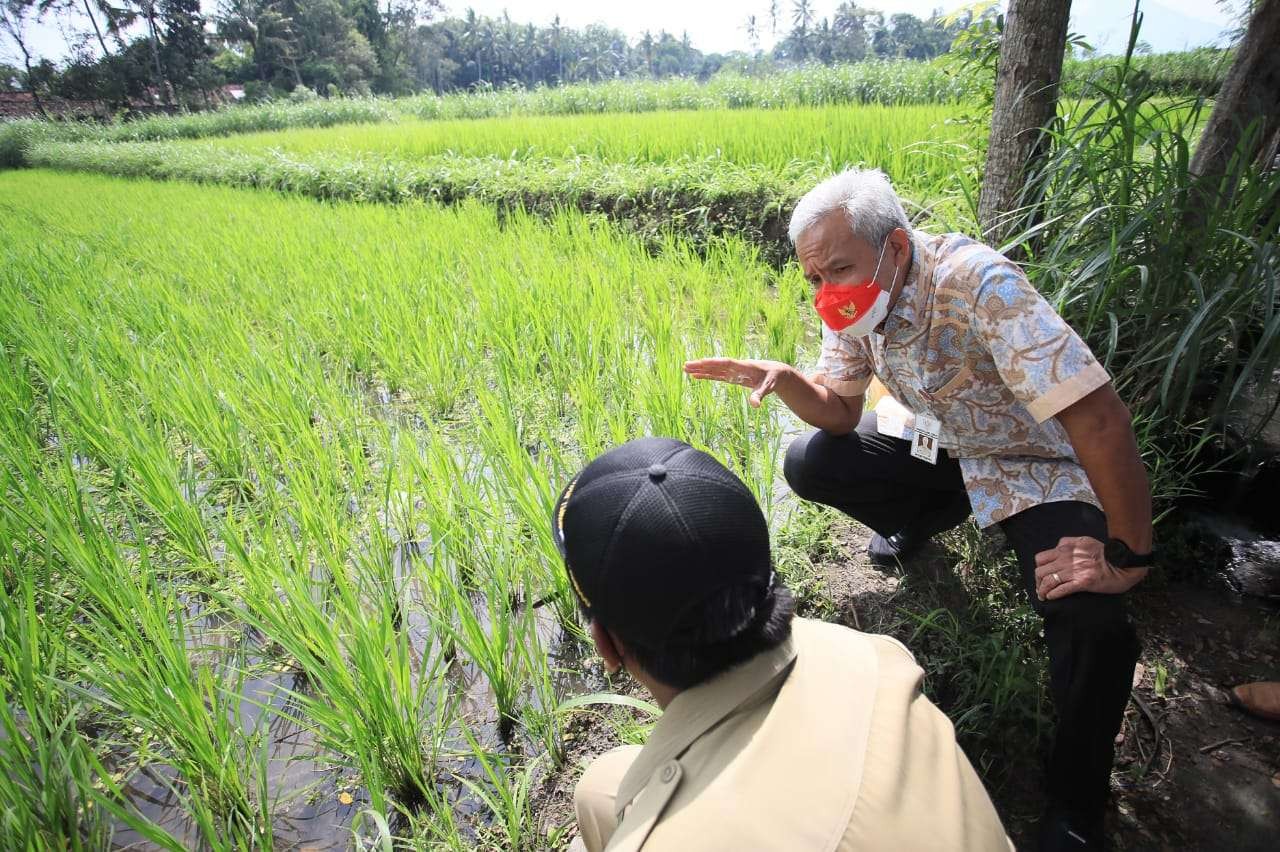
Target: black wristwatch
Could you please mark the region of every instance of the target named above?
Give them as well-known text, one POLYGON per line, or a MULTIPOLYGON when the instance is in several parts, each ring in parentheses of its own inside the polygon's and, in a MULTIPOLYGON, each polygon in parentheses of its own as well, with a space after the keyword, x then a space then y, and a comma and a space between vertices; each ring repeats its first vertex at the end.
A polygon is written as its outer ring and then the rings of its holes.
POLYGON ((1110 538, 1105 542, 1104 553, 1107 562, 1112 566, 1119 569, 1142 567, 1150 567, 1154 562, 1154 551, 1144 554, 1137 554, 1122 540, 1115 538, 1110 538))

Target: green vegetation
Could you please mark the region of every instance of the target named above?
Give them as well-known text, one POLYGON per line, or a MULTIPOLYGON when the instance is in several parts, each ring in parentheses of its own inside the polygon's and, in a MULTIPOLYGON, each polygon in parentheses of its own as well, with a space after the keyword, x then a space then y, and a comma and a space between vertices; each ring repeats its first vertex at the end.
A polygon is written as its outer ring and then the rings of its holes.
MULTIPOLYGON (((833 616, 818 564, 837 557, 834 512, 776 502, 779 453, 791 420, 773 407, 751 410, 738 389, 687 381, 679 369, 686 357, 715 353, 807 362, 816 325, 784 234, 792 202, 818 178, 854 162, 886 169, 924 229, 972 231, 984 126, 959 79, 925 64, 875 63, 766 76, 601 84, 382 100, 317 100, 103 126, 18 122, 0 126, 0 164, 62 170, 0 172, 0 756, 3 834, 32 847, 99 848, 113 829, 168 849, 289 846, 298 809, 323 800, 343 807, 324 818, 370 842, 425 848, 559 848, 562 827, 539 824, 530 799, 541 780, 566 759, 566 715, 600 699, 597 671, 581 661, 579 629, 546 519, 556 487, 589 456, 637 434, 675 435, 713 452, 746 479, 773 516, 777 562, 810 613, 833 616), (138 805, 149 787, 175 799, 183 820, 160 825, 138 805), (304 785, 286 771, 292 760, 309 766, 304 785)), ((1198 459, 1249 382, 1280 365, 1279 177, 1243 162, 1234 203, 1197 217, 1188 162, 1205 103, 1169 93, 1210 90, 1221 54, 1072 64, 1051 159, 1027 186, 1017 243, 1027 273, 1107 363, 1131 408, 1161 506, 1191 485, 1198 459)), ((907 577, 874 625, 912 642, 937 698, 993 788, 1032 761, 1043 716, 1038 626, 998 557, 967 527, 947 539, 960 579, 907 577)), ((634 740, 650 717, 610 708, 619 736, 634 740)))
MULTIPOLYGON (((731 110, 786 110, 800 115, 805 109, 855 105, 920 106, 919 113, 909 113, 913 125, 931 112, 944 121, 962 116, 954 108, 980 99, 986 78, 955 62, 868 61, 832 66, 814 64, 757 75, 723 72, 702 83, 694 79, 618 80, 526 89, 518 86, 442 95, 422 95, 392 99, 330 98, 243 105, 210 111, 100 124, 28 120, 0 122, 0 168, 24 165, 26 149, 43 141, 154 141, 202 138, 362 123, 375 124, 409 121, 407 128, 421 128, 412 119, 437 120, 655 112, 731 110)), ((1133 58, 1138 74, 1152 91, 1169 96, 1215 93, 1231 57, 1228 52, 1203 50, 1133 58)), ((1107 57, 1067 62, 1063 90, 1072 95, 1087 96, 1094 82, 1113 73, 1120 60, 1107 57)), ((875 128, 875 112, 849 111, 843 120, 860 121, 852 139, 860 139, 875 128)), ((504 155, 535 143, 509 138, 486 153, 504 155)), ((913 126, 880 132, 917 142, 924 127, 913 126)), ((792 127, 794 140, 811 139, 812 126, 792 127)), ((793 156, 823 161, 821 146, 818 152, 801 151, 793 156)), ((420 132, 385 126, 388 136, 420 132)), ((562 150, 573 142, 555 137, 548 143, 562 150)), ((813 116, 825 119, 843 114, 814 111, 813 116)), ((687 132, 693 133, 698 120, 690 119, 687 132)), ((825 147, 843 148, 846 143, 838 141, 825 147)), ((839 139, 851 138, 848 127, 839 139)))
MULTIPOLYGON (((1211 48, 1202 48, 1188 51, 1129 56, 1128 63, 1131 82, 1157 95, 1166 97, 1195 96, 1212 97, 1216 95, 1233 59, 1233 51, 1211 48)), ((1069 58, 1064 61, 1063 76, 1063 93, 1069 97, 1092 96, 1091 83, 1114 72, 1122 64, 1118 57, 1069 58)))
POLYGON ((371 99, 334 99, 327 101, 316 101, 239 106, 220 110, 149 118, 101 125, 89 123, 55 122, 31 119, 0 122, 0 168, 24 165, 24 150, 42 141, 78 141, 129 142, 196 138, 262 131, 394 120, 397 114, 389 106, 390 102, 371 99))
POLYGON ((272 152, 235 154, 212 148, 179 147, 170 143, 49 143, 32 149, 31 163, 57 169, 278 190, 317 198, 382 202, 483 200, 504 209, 552 213, 568 206, 629 223, 659 246, 674 232, 704 246, 709 237, 726 233, 758 243, 773 261, 782 262, 786 248, 785 224, 789 206, 804 189, 796 177, 781 177, 766 169, 696 161, 669 164, 618 164, 590 158, 510 160, 439 155, 412 164, 394 160, 352 160, 341 157, 318 157, 297 161, 272 152))
MULTIPOLYGON (((1066 105, 1067 118, 1055 132, 1051 157, 1029 180, 1022 207, 1009 215, 1024 231, 1021 237, 1030 278, 1089 343, 1113 376, 1118 390, 1135 415, 1138 434, 1159 508, 1194 487, 1204 443, 1221 439, 1251 380, 1267 387, 1280 359, 1280 172, 1236 157, 1223 184, 1238 186, 1228 204, 1213 203, 1190 170, 1191 153, 1203 119, 1204 105, 1165 102, 1140 70, 1123 68, 1093 87, 1089 101, 1066 105)), ((1237 447, 1248 443, 1265 424, 1258 421, 1230 438, 1237 447)))
POLYGON ((866 61, 833 66, 807 65, 791 69, 776 69, 764 74, 720 73, 705 81, 687 78, 656 80, 617 80, 533 88, 513 87, 403 99, 408 111, 424 119, 476 118, 510 115, 547 115, 701 109, 776 108, 874 103, 883 105, 940 104, 963 102, 977 93, 971 80, 951 72, 944 64, 905 61, 866 61))
POLYGON ((3 706, 65 708, 0 743, 75 757, 48 761, 43 790, 65 790, 65 800, 35 794, 35 780, 8 780, 28 809, 8 812, 9 836, 72 835, 94 812, 123 808, 117 784, 164 777, 190 821, 183 830, 140 825, 163 846, 269 847, 291 802, 271 781, 274 717, 297 726, 322 767, 311 796, 352 788, 365 808, 394 819, 390 830, 525 848, 544 842, 526 807, 528 781, 560 758, 558 704, 567 694, 548 650, 578 629, 546 518, 557 487, 585 458, 638 433, 675 434, 717 453, 772 507, 783 422, 727 387, 690 383, 679 369, 684 358, 710 350, 799 361, 806 327, 801 276, 772 272, 741 240, 720 241, 703 257, 673 242, 655 258, 634 239, 577 215, 499 220, 488 206, 328 204, 236 190, 24 171, 4 173, 0 253, 0 584, 17 608, 4 610, 5 650, 32 663, 2 670, 3 706))
POLYGON ((468 157, 559 158, 582 156, 619 162, 670 163, 679 161, 715 159, 741 166, 764 166, 781 173, 796 162, 838 169, 846 163, 875 164, 906 185, 913 187, 950 178, 954 144, 967 144, 975 134, 970 126, 953 123, 960 111, 944 106, 887 107, 871 105, 757 109, 484 119, 471 121, 431 121, 250 134, 200 143, 237 151, 279 150, 293 159, 325 154, 348 158, 384 158, 413 162, 446 152, 468 157))

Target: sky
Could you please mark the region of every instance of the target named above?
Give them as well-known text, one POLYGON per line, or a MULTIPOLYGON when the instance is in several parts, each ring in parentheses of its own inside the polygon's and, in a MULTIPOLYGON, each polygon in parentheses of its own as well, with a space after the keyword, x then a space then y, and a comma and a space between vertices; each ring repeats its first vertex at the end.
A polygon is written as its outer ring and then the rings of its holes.
MULTIPOLYGON (((664 29, 677 35, 687 31, 694 46, 708 53, 751 49, 746 28, 746 17, 754 13, 760 22, 762 47, 768 50, 775 38, 768 29, 768 3, 749 0, 645 0, 639 3, 609 4, 593 0, 481 0, 446 2, 447 13, 461 16, 469 6, 480 13, 497 17, 506 9, 513 21, 548 24, 557 13, 563 24, 577 28, 599 21, 636 39, 643 31, 664 29)), ((1233 24, 1230 13, 1213 0, 1146 0, 1143 39, 1159 52, 1228 41, 1223 37, 1233 24)), ((1082 33, 1094 47, 1108 54, 1124 50, 1132 7, 1128 0, 1073 0, 1071 31, 1082 33)), ((60 60, 69 54, 67 33, 89 31, 87 19, 81 14, 58 20, 49 20, 32 29, 32 40, 39 56, 60 60)), ((948 11, 967 4, 967 0, 860 0, 857 5, 891 14, 904 11, 925 19, 939 8, 948 11)), ((816 0, 813 5, 819 18, 832 15, 840 0, 816 0)), ((790 0, 780 0, 779 36, 790 26, 790 0)), ((0 38, 0 57, 13 62, 18 55, 6 38, 0 38)), ((210 15, 217 10, 217 0, 202 0, 202 9, 210 15)))

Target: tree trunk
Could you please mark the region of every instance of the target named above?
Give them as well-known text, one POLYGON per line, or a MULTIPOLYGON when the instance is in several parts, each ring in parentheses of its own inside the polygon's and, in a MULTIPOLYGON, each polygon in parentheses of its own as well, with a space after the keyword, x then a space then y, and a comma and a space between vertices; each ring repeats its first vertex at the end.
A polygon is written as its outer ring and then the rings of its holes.
POLYGON ((38 91, 38 87, 32 82, 32 76, 30 56, 24 45, 20 45, 23 56, 24 65, 27 75, 27 87, 29 92, 32 96, 34 106, 43 118, 48 119, 50 116, 45 107, 38 91))
POLYGON ((46 119, 50 118, 37 89, 32 79, 32 73, 31 56, 26 46, 25 39, 19 37, 17 30, 13 29, 9 33, 14 39, 18 46, 22 55, 27 78, 27 88, 32 97, 34 105, 41 116, 46 119))
POLYGON ((155 16, 155 2, 150 2, 144 7, 148 26, 149 39, 154 65, 157 86, 160 87, 165 99, 165 105, 172 108, 173 102, 172 90, 168 80, 163 71, 158 48, 158 37, 155 16))
POLYGON ((104 57, 108 57, 111 55, 108 49, 103 35, 90 6, 89 0, 83 0, 84 9, 92 24, 96 36, 103 51, 104 57))
POLYGON ((1201 203, 1211 205, 1229 200, 1235 189, 1235 180, 1230 178, 1224 186, 1233 156, 1238 154, 1242 165, 1265 153, 1280 129, 1280 0, 1263 0, 1257 6, 1216 99, 1214 108, 1194 154, 1190 168, 1201 190, 1201 203))
POLYGON ((1068 25, 1071 0, 1011 0, 1001 41, 990 136, 979 201, 979 222, 986 240, 996 246, 1010 236, 1012 214, 1018 206, 1028 171, 1047 150, 1047 138, 1042 131, 1054 120, 1068 25))

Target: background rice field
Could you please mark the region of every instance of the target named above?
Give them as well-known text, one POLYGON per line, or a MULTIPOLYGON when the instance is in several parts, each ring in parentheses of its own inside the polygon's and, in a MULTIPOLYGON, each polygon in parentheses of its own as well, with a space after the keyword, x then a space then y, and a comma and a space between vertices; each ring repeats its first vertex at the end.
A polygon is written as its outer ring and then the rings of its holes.
POLYGON ((238 151, 277 150, 294 157, 327 154, 383 157, 413 161, 441 154, 526 158, 586 156, 609 160, 657 163, 711 158, 739 165, 757 165, 779 170, 796 163, 817 164, 874 163, 894 176, 918 183, 940 180, 954 164, 953 145, 976 141, 972 126, 958 121, 965 113, 962 107, 937 105, 886 107, 873 104, 820 107, 656 112, 570 116, 533 116, 443 121, 420 121, 255 133, 188 143, 238 151))

